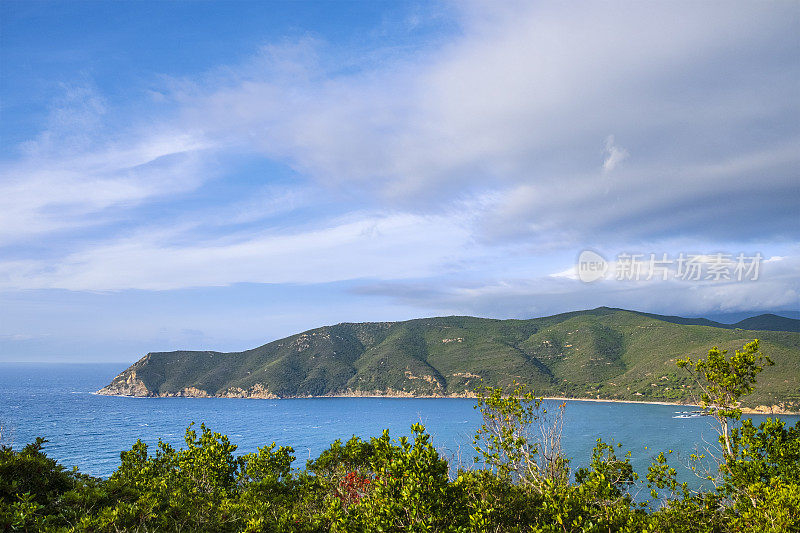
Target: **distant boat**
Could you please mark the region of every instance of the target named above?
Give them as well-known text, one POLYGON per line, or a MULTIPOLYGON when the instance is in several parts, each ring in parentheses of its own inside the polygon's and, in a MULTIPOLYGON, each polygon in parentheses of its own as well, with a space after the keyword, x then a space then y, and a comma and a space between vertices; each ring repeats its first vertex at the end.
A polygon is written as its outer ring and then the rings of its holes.
POLYGON ((675 419, 698 418, 704 416, 708 416, 709 413, 701 410, 697 410, 693 411, 688 411, 676 412, 677 416, 671 417, 675 419))

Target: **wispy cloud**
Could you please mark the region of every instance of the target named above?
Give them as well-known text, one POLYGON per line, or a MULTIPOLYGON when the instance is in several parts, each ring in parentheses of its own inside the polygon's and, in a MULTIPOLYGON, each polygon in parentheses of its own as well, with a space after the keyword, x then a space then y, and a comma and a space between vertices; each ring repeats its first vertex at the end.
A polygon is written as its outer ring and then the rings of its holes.
POLYGON ((366 215, 330 222, 323 226, 302 232, 265 232, 258 234, 232 235, 212 240, 203 240, 187 244, 170 231, 153 231, 103 245, 88 247, 65 257, 54 266, 45 261, 23 261, 0 263, 0 288, 64 288, 72 290, 171 289, 190 287, 227 285, 244 281, 262 283, 316 283, 359 278, 399 279, 432 275, 446 267, 449 261, 461 257, 470 239, 465 229, 452 220, 439 217, 407 215, 366 215))
POLYGON ((191 190, 211 175, 202 154, 209 145, 195 133, 183 128, 177 130, 164 123, 152 124, 142 129, 106 122, 107 103, 91 86, 65 86, 63 99, 52 107, 45 129, 35 138, 19 146, 18 157, 6 157, 0 164, 0 247, 55 232, 63 235, 76 228, 94 225, 103 225, 118 218, 114 210, 123 210, 142 203, 191 190))
POLYGON ((610 135, 606 140, 606 144, 605 148, 606 156, 602 166, 604 172, 609 172, 613 170, 623 161, 629 157, 629 153, 623 148, 618 146, 615 142, 614 136, 610 135))

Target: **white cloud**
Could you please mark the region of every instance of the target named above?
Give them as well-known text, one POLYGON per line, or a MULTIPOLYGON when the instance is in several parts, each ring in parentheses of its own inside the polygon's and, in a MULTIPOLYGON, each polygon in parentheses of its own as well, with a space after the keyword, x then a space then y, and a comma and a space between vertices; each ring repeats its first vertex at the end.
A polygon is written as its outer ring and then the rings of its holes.
POLYGON ((0 164, 0 246, 23 243, 32 238, 56 232, 63 235, 71 230, 88 226, 101 226, 120 217, 120 212, 148 201, 190 191, 213 175, 203 152, 211 147, 200 133, 162 119, 144 116, 134 123, 121 123, 119 117, 109 111, 110 105, 92 84, 88 82, 82 85, 62 85, 63 96, 53 103, 43 129, 35 138, 18 146, 17 157, 6 157, 0 164))
POLYGON ((623 161, 629 157, 629 153, 623 148, 618 146, 615 142, 614 136, 610 135, 606 140, 606 147, 605 145, 606 156, 602 166, 604 172, 609 172, 613 170, 623 161))
POLYGON ((39 339, 49 336, 45 334, 0 334, 0 341, 10 341, 21 342, 39 339))
POLYGON ((423 307, 434 313, 466 314, 506 318, 518 318, 542 316, 573 310, 588 309, 601 306, 615 307, 664 314, 672 313, 683 316, 693 316, 740 311, 796 309, 800 298, 800 283, 795 274, 800 265, 800 258, 793 256, 784 265, 774 262, 764 266, 761 277, 755 281, 685 281, 672 278, 666 281, 655 279, 648 281, 618 281, 613 278, 593 283, 582 283, 576 279, 574 266, 550 276, 523 278, 508 277, 446 284, 437 279, 367 285, 356 290, 360 293, 387 296, 406 305, 423 307))
MULTIPOLYGON (((519 232, 546 240, 551 224, 560 228, 559 242, 618 232, 620 224, 648 235, 677 230, 703 235, 720 230, 719 219, 706 210, 694 212, 691 226, 676 228, 673 220, 652 214, 692 208, 697 199, 709 200, 721 194, 743 197, 755 188, 763 199, 751 207, 759 216, 779 223, 759 225, 756 232, 774 231, 790 214, 786 202, 790 181, 796 179, 800 131, 787 117, 800 117, 792 84, 785 75, 793 58, 778 53, 793 33, 781 5, 765 9, 742 3, 727 10, 708 5, 644 5, 628 4, 565 6, 515 5, 513 10, 473 5, 464 8, 464 33, 448 45, 353 72, 320 59, 314 41, 268 49, 248 63, 176 94, 186 124, 223 144, 236 144, 288 163, 327 186, 377 194, 376 202, 436 213, 444 200, 509 190, 512 204, 487 215, 487 239, 519 232), (624 149, 609 136, 601 180, 596 177, 596 142, 612 130, 627 141, 624 149), (754 135, 753 124, 774 124, 777 129, 770 137, 754 135), (636 164, 619 167, 632 149, 637 153, 636 164), (737 76, 736 83, 720 83, 720 76, 737 76), (505 218, 502 211, 520 211, 526 215, 505 218), (586 226, 569 221, 591 218, 586 226), (536 199, 523 207, 523 197, 536 199), (544 203, 548 216, 538 209, 544 203)), ((749 231, 750 226, 733 219, 730 231, 749 231)))
POLYGON ((58 147, 55 154, 45 147, 31 148, 25 160, 0 165, 0 246, 24 241, 32 235, 63 231, 88 225, 97 225, 114 218, 111 208, 125 209, 153 199, 188 191, 212 175, 203 162, 202 150, 206 147, 203 141, 184 132, 171 133, 160 132, 127 139, 122 142, 73 151, 58 147))
POLYGON ((397 279, 429 276, 447 269, 450 261, 461 257, 469 243, 468 233, 462 225, 448 218, 399 214, 391 215, 365 215, 337 221, 300 233, 269 232, 184 244, 170 244, 177 236, 170 231, 150 232, 106 244, 89 247, 66 257, 55 266, 43 261, 21 261, 0 263, 0 289, 60 288, 75 290, 101 290, 140 289, 161 290, 202 286, 221 286, 243 281, 262 283, 320 283, 358 278, 397 279))

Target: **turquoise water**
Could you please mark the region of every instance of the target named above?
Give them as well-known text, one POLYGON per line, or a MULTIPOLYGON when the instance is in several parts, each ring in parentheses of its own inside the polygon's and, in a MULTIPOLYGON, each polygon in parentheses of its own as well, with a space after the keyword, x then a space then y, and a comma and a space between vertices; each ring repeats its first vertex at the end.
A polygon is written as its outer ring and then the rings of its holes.
MULTIPOLYGON (((118 466, 120 451, 130 448, 138 437, 152 445, 160 438, 180 447, 185 429, 190 422, 203 422, 213 430, 226 434, 239 448, 237 453, 246 453, 271 442, 294 447, 298 460, 294 466, 303 466, 306 459, 315 457, 335 439, 347 439, 354 434, 362 437, 377 436, 387 427, 394 437, 407 434, 412 423, 422 422, 431 434, 434 443, 446 457, 472 457, 471 439, 481 420, 470 399, 398 399, 340 398, 273 400, 164 398, 145 399, 96 396, 91 393, 108 383, 123 368, 117 364, 72 365, 0 364, 0 421, 6 429, 2 440, 11 440, 14 447, 21 447, 39 435, 49 440, 45 452, 67 466, 78 466, 82 472, 106 477, 118 466)), ((623 443, 622 451, 631 450, 635 469, 642 474, 658 451, 673 449, 676 466, 705 441, 716 442, 716 435, 708 418, 675 419, 676 411, 686 410, 675 406, 567 401, 562 445, 576 468, 586 464, 597 437, 623 443)), ((786 416, 787 421, 794 424, 800 417, 786 416)), ((766 417, 753 416, 754 420, 761 421, 766 417)))

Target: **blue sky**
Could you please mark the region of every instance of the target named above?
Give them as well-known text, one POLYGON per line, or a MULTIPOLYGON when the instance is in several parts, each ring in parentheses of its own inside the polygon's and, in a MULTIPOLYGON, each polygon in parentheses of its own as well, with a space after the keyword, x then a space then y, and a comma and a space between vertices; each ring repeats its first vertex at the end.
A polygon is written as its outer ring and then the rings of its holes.
POLYGON ((355 2, 4 2, 0 6, 0 142, 0 361, 133 361, 148 351, 179 349, 239 350, 322 324, 454 314, 521 318, 605 305, 687 316, 800 309, 800 62, 800 7, 795 3, 723 3, 355 2), (576 258, 586 248, 602 254, 613 269, 620 253, 764 256, 758 280, 607 279, 585 284, 575 274, 576 258))

